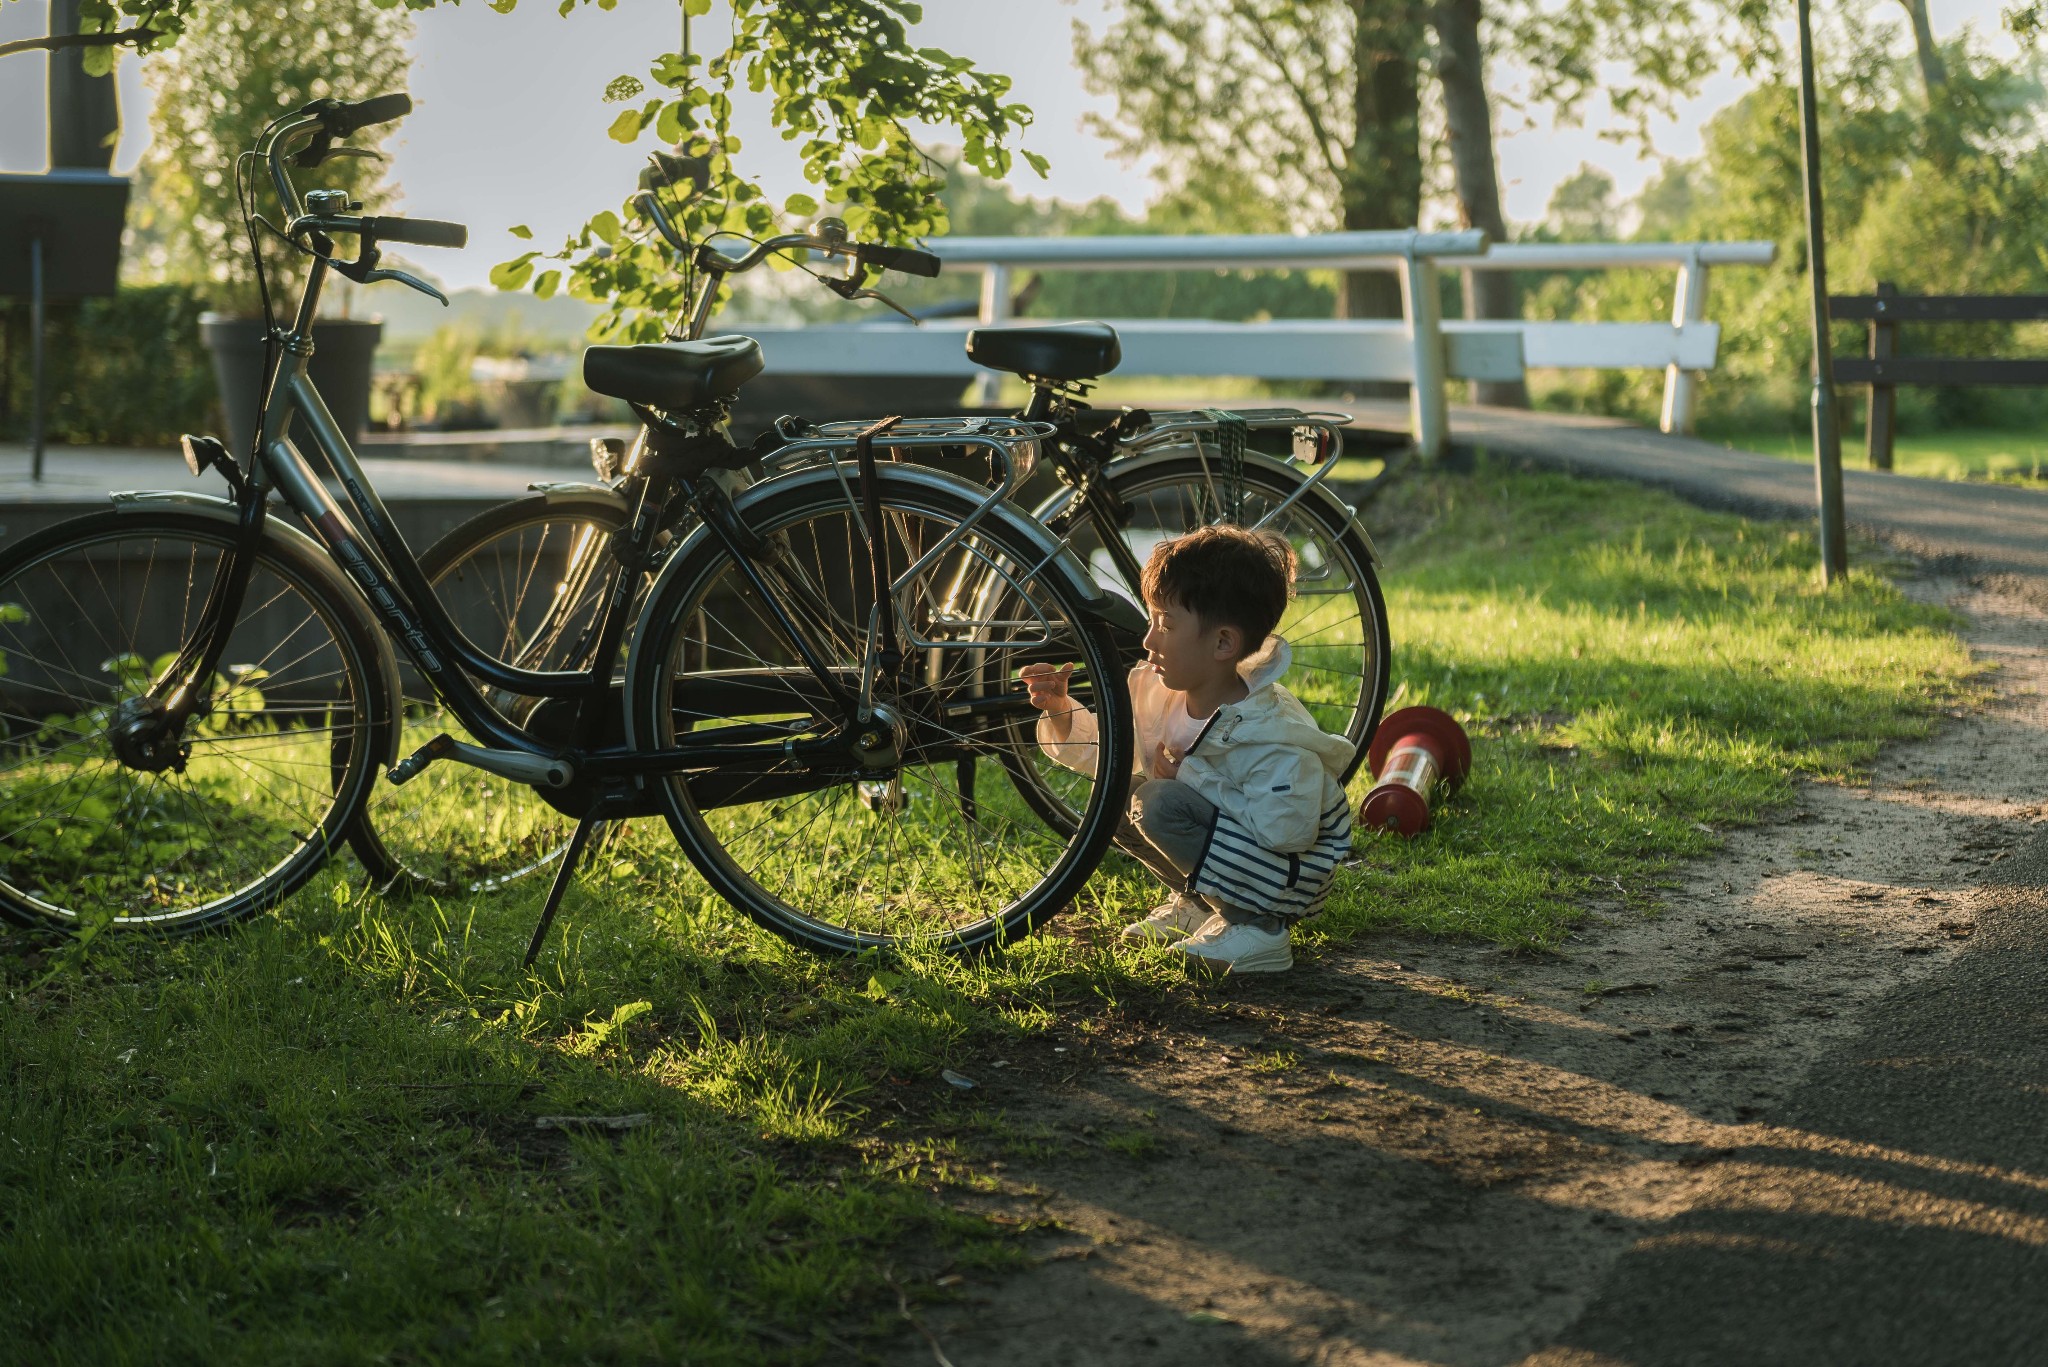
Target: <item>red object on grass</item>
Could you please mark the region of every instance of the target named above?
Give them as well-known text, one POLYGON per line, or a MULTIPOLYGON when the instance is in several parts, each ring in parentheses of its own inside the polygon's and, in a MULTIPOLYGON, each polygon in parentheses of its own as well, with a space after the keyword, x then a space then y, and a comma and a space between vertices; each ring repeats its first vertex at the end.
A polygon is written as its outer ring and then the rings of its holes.
POLYGON ((1410 839, 1419 834, 1430 824, 1430 801, 1439 786, 1455 792, 1471 769, 1471 747, 1466 733, 1450 715, 1433 707, 1419 706, 1402 709, 1382 720, 1368 748, 1368 767, 1378 780, 1360 808, 1360 822, 1372 829, 1391 829, 1410 839))

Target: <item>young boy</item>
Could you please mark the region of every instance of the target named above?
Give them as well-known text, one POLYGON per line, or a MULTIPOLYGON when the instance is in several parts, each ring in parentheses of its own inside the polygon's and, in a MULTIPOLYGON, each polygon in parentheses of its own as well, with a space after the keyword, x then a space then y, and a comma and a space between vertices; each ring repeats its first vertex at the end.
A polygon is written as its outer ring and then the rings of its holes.
MULTIPOLYGON (((1144 643, 1148 658, 1129 675, 1137 732, 1137 786, 1116 842, 1173 889, 1169 900, 1123 932, 1126 938, 1166 943, 1210 969, 1232 973, 1285 971, 1292 963, 1288 925, 1319 910, 1337 864, 1349 850, 1351 811, 1339 774, 1355 753, 1352 743, 1321 731, 1301 703, 1276 681, 1290 668, 1290 647, 1273 634, 1291 596, 1296 557, 1281 537, 1228 526, 1210 526, 1156 546, 1141 580, 1151 624, 1144 643)), ((1038 741, 1056 763, 1091 772, 1096 720, 1067 694, 1071 667, 1040 664, 1021 671, 1039 718, 1038 741)))

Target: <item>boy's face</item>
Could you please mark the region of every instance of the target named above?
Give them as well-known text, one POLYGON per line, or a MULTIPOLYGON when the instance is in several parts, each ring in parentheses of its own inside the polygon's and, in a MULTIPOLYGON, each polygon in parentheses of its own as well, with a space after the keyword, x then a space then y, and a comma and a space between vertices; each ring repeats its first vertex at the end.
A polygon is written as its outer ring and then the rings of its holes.
POLYGON ((1235 673, 1241 634, 1236 627, 1220 626, 1205 629, 1199 618, 1178 604, 1148 599, 1151 625, 1143 641, 1149 663, 1158 670, 1167 688, 1182 692, 1235 673))

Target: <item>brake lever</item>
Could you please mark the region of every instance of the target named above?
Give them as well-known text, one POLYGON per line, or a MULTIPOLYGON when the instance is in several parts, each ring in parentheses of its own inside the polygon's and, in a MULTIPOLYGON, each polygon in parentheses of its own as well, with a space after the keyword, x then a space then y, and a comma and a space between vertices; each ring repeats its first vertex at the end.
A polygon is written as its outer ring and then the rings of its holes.
POLYGON ((322 151, 319 158, 311 164, 316 165, 335 157, 351 157, 377 161, 388 160, 386 154, 372 149, 343 146, 331 146, 322 151))
POLYGON ((911 322, 915 326, 921 326, 923 321, 888 296, 877 290, 869 288, 861 288, 844 296, 850 300, 871 299, 881 302, 911 322))
POLYGON ((856 264, 857 272, 851 279, 825 279, 822 283, 842 298, 850 301, 870 299, 879 301, 916 325, 921 325, 922 320, 880 291, 865 287, 866 272, 856 264))
POLYGON ((445 294, 406 271, 380 266, 380 254, 374 245, 366 245, 362 255, 352 262, 328 257, 330 265, 339 273, 361 285, 365 285, 382 281, 396 281, 438 300, 445 307, 451 303, 445 294))
POLYGON ((451 301, 439 290, 407 272, 401 270, 380 267, 367 272, 360 282, 366 284, 386 280, 393 280, 406 285, 439 301, 445 308, 451 301))

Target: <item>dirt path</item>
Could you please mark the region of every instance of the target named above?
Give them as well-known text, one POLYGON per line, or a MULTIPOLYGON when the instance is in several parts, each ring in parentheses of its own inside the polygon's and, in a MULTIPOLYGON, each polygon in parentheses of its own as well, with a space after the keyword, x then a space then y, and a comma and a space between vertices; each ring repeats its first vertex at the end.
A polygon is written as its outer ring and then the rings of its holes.
MULTIPOLYGON (((1531 962, 1483 948, 1375 938, 1274 981, 1227 984, 1194 1019, 1162 1023, 1114 1013, 1091 1037, 1049 1041, 1062 1054, 984 1070, 988 1098, 1019 1127, 992 1203, 1013 1217, 1054 1222, 1030 1271, 961 1283, 958 1300, 921 1316, 956 1367, 1038 1364, 1393 1364, 1616 1363, 1572 1330, 1624 1259, 1675 1237, 1680 1216, 1734 1189, 1756 1209, 1808 1198, 1779 1191, 1754 1155, 1845 1151, 1850 1139, 1784 1122, 1800 1085, 1879 1023, 1872 1007, 1947 966, 1972 943, 1988 870, 2034 834, 2048 804, 2048 618, 2016 594, 1928 578, 1914 592, 1961 608, 1979 656, 2000 665, 1993 704, 1881 759, 1867 788, 1809 785, 1781 820, 1729 835, 1724 853, 1687 871, 1659 916, 1596 907, 1559 957, 1531 962)), ((1997 1233, 2018 1218, 1991 1201, 1952 1202, 1929 1218, 1997 1233)), ((1882 1191, 1864 1191, 1856 1219, 1893 1219, 1882 1191)), ((894 1360, 932 1363, 931 1344, 910 1334, 894 1360)))

